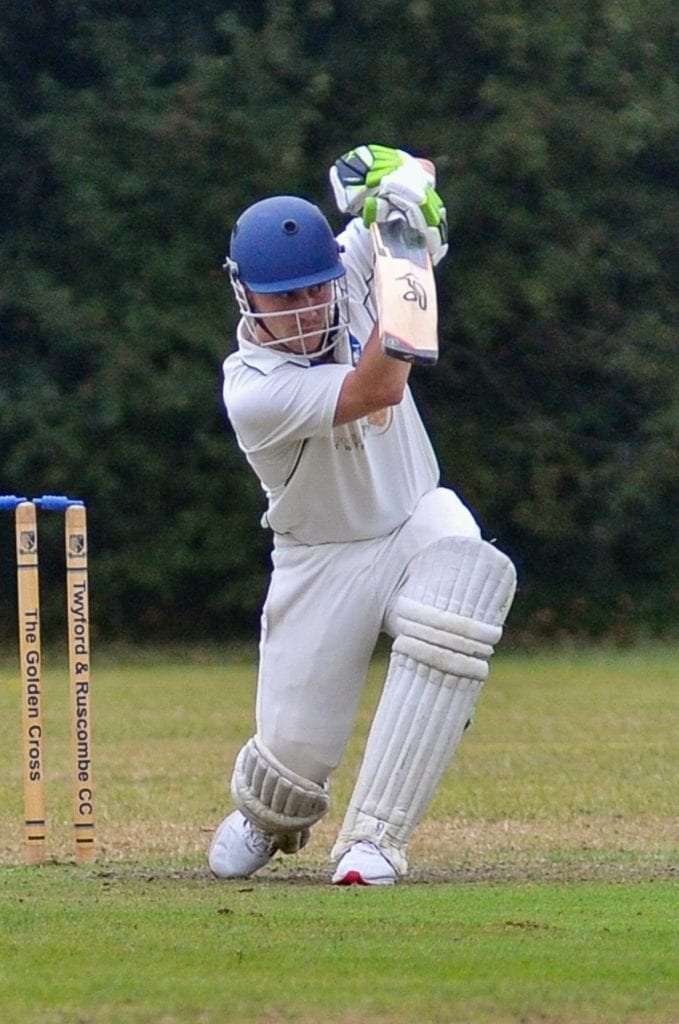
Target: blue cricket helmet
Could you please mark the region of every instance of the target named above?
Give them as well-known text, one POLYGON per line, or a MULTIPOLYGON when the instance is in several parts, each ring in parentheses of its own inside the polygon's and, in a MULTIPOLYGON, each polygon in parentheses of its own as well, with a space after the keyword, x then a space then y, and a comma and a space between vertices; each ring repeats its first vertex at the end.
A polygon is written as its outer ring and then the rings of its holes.
POLYGON ((238 219, 232 231, 227 265, 233 278, 253 292, 268 293, 282 292, 310 286, 342 277, 346 272, 340 258, 340 248, 322 211, 312 203, 300 197, 282 195, 264 199, 247 208, 238 219))

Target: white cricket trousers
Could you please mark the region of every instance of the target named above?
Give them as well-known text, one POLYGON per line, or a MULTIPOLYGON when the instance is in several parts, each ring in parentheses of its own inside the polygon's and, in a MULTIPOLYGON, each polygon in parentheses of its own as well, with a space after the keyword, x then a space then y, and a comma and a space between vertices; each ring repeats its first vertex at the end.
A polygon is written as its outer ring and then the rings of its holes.
POLYGON ((340 762, 352 730, 372 654, 381 632, 393 637, 396 631, 395 603, 410 560, 425 547, 447 536, 481 536, 473 515, 453 491, 439 488, 425 494, 409 520, 388 536, 358 542, 301 545, 278 536, 272 557, 274 567, 262 615, 256 714, 257 733, 273 754, 289 769, 317 783, 323 784, 340 762))

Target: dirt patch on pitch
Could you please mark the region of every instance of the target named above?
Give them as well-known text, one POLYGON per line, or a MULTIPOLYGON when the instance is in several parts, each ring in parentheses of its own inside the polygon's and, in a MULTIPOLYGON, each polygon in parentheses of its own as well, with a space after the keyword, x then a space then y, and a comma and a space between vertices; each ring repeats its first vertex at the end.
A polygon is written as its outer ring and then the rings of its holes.
MULTIPOLYGON (((625 881, 679 878, 679 853, 674 820, 654 818, 634 819, 620 816, 600 817, 561 821, 467 821, 459 819, 425 821, 418 829, 410 847, 410 873, 406 884, 450 884, 579 881, 625 881)), ((214 827, 164 823, 151 831, 141 826, 119 827, 108 821, 98 835, 97 863, 91 870, 112 883, 125 879, 215 882, 207 867, 207 852, 214 827)), ((332 870, 329 856, 339 823, 330 819, 315 827, 310 845, 294 857, 276 856, 269 866, 246 884, 280 883, 327 884, 332 870)), ((72 841, 66 829, 52 837, 50 862, 56 865, 73 863, 72 841)), ((17 865, 23 862, 23 849, 18 841, 0 852, 0 864, 17 865)))
MULTIPOLYGON (((621 883, 668 880, 679 881, 679 866, 668 864, 612 864, 574 861, 557 863, 536 863, 483 865, 476 868, 413 868, 406 879, 400 880, 399 885, 416 885, 521 884, 598 882, 621 883)), ((98 878, 113 885, 119 882, 139 881, 149 884, 156 882, 187 882, 232 886, 245 891, 255 886, 277 884, 328 885, 330 877, 329 869, 288 867, 281 858, 251 878, 224 882, 213 877, 207 868, 162 868, 127 865, 102 866, 94 872, 98 878)))
MULTIPOLYGON (((545 823, 533 822, 432 822, 420 827, 410 850, 410 875, 399 884, 551 883, 595 881, 622 882, 679 879, 679 855, 673 822, 662 820, 640 822, 614 819, 596 822, 545 823)), ((318 826, 308 847, 295 857, 276 856, 268 866, 251 879, 231 881, 225 884, 243 887, 267 884, 328 885, 332 869, 328 856, 336 830, 329 822, 318 826)), ((129 864, 101 863, 100 876, 111 879, 137 879, 149 882, 173 880, 220 884, 205 866, 173 868, 161 866, 145 867, 131 855, 129 864)), ((207 850, 210 833, 193 837, 193 851, 207 850)), ((152 855, 145 863, 156 866, 162 858, 152 855)))

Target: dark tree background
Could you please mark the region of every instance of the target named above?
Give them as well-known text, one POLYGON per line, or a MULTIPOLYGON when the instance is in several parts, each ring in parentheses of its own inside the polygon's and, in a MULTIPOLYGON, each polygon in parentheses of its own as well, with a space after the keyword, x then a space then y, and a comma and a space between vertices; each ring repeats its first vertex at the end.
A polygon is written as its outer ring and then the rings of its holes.
MULTIPOLYGON (((236 312, 220 270, 231 226, 240 209, 266 194, 295 191, 320 203, 338 230, 343 223, 332 206, 326 168, 346 148, 371 140, 433 157, 450 215, 452 256, 439 270, 442 356, 438 369, 416 371, 412 382, 440 455, 444 482, 457 488, 520 568, 521 586, 509 633, 522 640, 575 636, 619 638, 676 635, 679 591, 679 387, 677 273, 679 90, 676 61, 679 21, 675 0, 578 0, 551 6, 524 0, 418 0, 202 3, 197 11, 173 0, 4 1, 0 15, 0 493, 64 492, 86 499, 90 509, 94 624, 103 637, 233 638, 253 629, 268 570, 268 536, 257 526, 263 503, 220 407, 220 362, 231 347, 236 312)), ((1 532, 3 636, 14 635, 14 564, 10 517, 1 532)), ((40 520, 46 573, 59 573, 58 521, 40 520)), ((55 587, 45 597, 47 615, 58 615, 55 587)))

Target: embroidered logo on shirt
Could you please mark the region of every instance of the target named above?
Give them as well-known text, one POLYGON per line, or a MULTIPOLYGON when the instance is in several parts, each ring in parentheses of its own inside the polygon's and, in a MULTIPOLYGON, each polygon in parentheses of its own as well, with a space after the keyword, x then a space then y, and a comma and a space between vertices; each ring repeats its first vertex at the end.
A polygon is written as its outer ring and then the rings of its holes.
POLYGON ((378 436, 384 434, 389 428, 393 420, 393 409, 389 407, 370 414, 365 418, 345 425, 332 431, 335 449, 350 452, 356 450, 363 450, 365 446, 365 438, 369 436, 378 436))
POLYGON ((392 420, 393 410, 389 407, 370 413, 366 418, 366 423, 370 429, 370 433, 377 434, 384 433, 389 427, 392 420))

